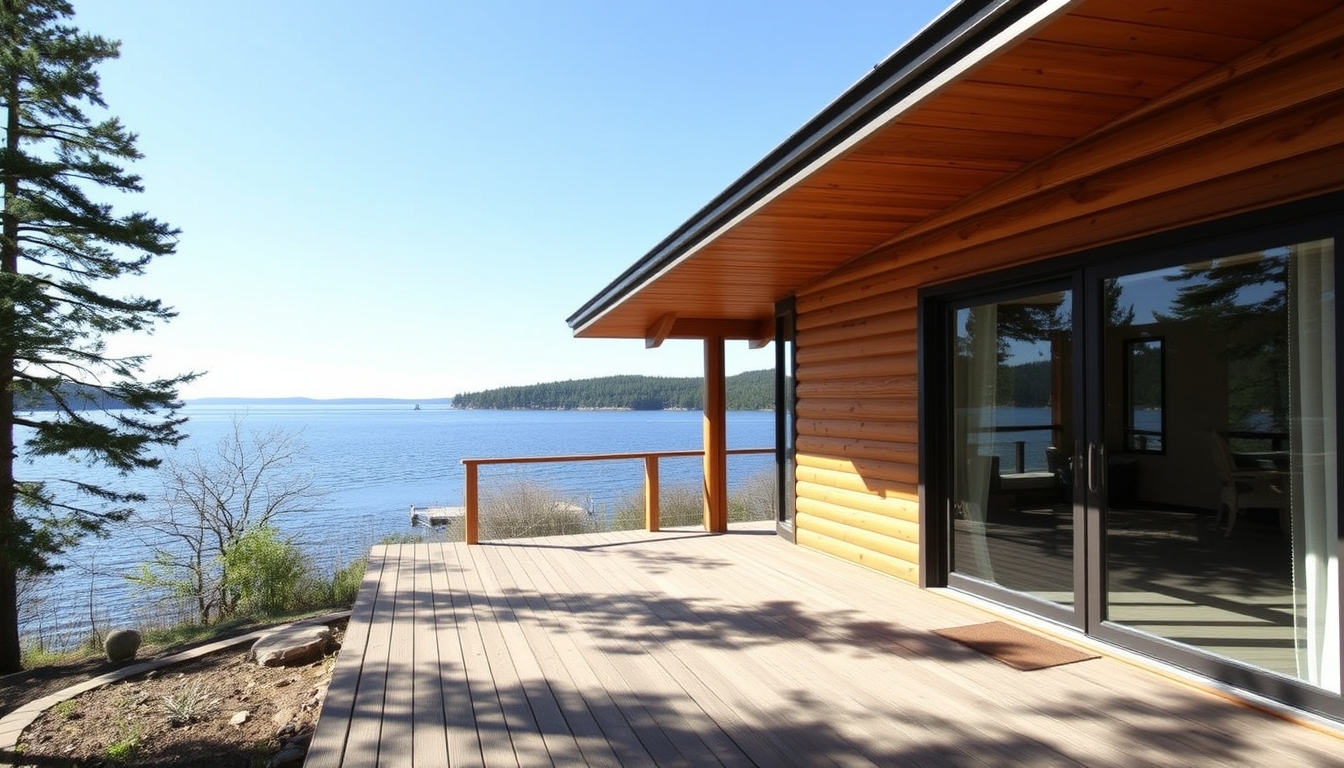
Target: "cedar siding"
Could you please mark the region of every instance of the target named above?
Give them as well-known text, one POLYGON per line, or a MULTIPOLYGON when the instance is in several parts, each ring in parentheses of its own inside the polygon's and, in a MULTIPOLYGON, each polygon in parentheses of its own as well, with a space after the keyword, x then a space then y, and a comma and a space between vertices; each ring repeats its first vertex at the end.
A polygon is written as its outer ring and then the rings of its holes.
MULTIPOLYGON (((1344 395, 1344 373, 1335 362, 1337 254, 1344 189, 1344 0, 968 0, 956 3, 578 310, 567 322, 580 338, 704 339, 708 351, 731 339, 765 340, 757 331, 775 322, 781 495, 777 533, 787 540, 923 587, 947 587, 1244 691, 1344 722, 1337 563, 1341 559, 1335 402, 1344 395), (1261 512, 1279 510, 1268 537, 1230 536, 1245 481, 1219 475, 1203 438, 1231 429, 1227 413, 1191 409, 1192 401, 1227 399, 1230 362, 1190 349, 1220 343, 1216 327, 1154 322, 1162 381, 1159 403, 1127 406, 1174 422, 1156 450, 1124 444, 1121 410, 1131 384, 1117 344, 1146 338, 1142 328, 1123 340, 1108 332, 1101 292, 1131 276, 1160 282, 1164 271, 1300 247, 1283 271, 1302 263, 1299 312, 1278 322, 1323 345, 1239 358, 1237 376, 1264 370, 1304 384, 1300 393, 1284 382, 1282 412, 1291 418, 1292 518, 1285 515, 1283 482, 1261 512), (996 424, 960 425, 970 412, 995 411, 946 390, 987 388, 991 373, 957 374, 967 361, 1003 363, 1009 353, 998 333, 953 335, 950 325, 979 323, 973 312, 1026 300, 1070 308, 1058 337, 1032 340, 1049 360, 1052 424, 1014 425, 1024 431, 1052 430, 1045 453, 1046 477, 1054 498, 989 520, 995 455, 980 453, 979 433, 999 431, 996 424), (1146 538, 1109 535, 1125 516, 1165 515, 1146 538), (996 580, 988 548, 992 532, 1008 569, 996 580), (989 350, 952 350, 967 337, 998 345, 998 361, 989 350), (1140 496, 1160 484, 1164 497, 1140 496)), ((1283 435, 1256 432, 1281 460, 1283 435)))
MULTIPOLYGON (((1344 189, 1344 15, 1338 10, 1289 32, 1274 44, 1253 49, 1231 63, 1209 70, 1087 137, 1007 176, 902 232, 890 242, 797 291, 797 542, 914 581, 919 577, 916 293, 922 287, 1344 189)), ((993 88, 992 82, 1034 77, 1028 70, 990 66, 974 75, 973 91, 993 88)), ((1107 23, 1079 17, 1062 26, 1110 40, 1107 23)), ((908 118, 921 130, 942 124, 941 112, 927 118, 918 112, 908 118)), ((876 144, 855 152, 899 163, 876 144)), ((1142 81, 1171 70, 1144 66, 1142 81)))

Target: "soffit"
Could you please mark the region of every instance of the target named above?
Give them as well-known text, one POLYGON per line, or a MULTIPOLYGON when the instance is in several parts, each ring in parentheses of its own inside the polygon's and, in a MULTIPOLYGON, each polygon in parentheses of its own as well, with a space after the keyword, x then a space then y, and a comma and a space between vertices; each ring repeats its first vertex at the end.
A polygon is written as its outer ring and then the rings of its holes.
POLYGON ((981 190, 1050 155, 1217 66, 1234 59, 1339 4, 1336 0, 1147 0, 1090 0, 1078 3, 915 103, 897 117, 785 189, 732 224, 684 245, 681 261, 625 290, 603 311, 581 311, 569 320, 579 337, 668 338, 707 336, 758 338, 769 335, 776 301, 981 190))

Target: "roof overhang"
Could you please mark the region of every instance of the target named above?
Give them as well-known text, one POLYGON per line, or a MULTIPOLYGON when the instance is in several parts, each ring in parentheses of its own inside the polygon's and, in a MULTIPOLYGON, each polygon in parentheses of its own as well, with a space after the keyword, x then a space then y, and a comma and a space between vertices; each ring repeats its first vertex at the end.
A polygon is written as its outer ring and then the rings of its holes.
POLYGON ((1166 93, 1337 5, 1333 0, 1221 3, 1214 14, 1206 0, 1174 0, 1158 5, 1121 0, 969 0, 952 6, 574 313, 567 321, 578 338, 644 338, 650 347, 670 338, 769 338, 776 303, 807 284, 937 218, 944 211, 1090 135, 1166 93))

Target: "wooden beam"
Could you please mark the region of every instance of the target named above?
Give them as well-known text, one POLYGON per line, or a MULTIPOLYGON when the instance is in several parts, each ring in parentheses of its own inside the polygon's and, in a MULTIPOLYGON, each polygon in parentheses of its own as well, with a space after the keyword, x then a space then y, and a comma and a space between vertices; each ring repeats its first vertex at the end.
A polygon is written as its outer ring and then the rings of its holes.
POLYGON ((659 347, 668 337, 672 331, 677 319, 676 313, 669 312, 663 316, 651 326, 647 332, 645 341, 646 347, 650 349, 659 347))
POLYGON ((727 460, 725 358, 723 338, 708 338, 704 340, 705 360, 704 427, 703 431, 704 451, 704 504, 704 526, 706 531, 720 533, 727 531, 727 460))
POLYGON ((676 317, 670 331, 665 338, 688 339, 722 339, 749 340, 770 339, 773 335, 773 318, 752 319, 704 318, 676 317))

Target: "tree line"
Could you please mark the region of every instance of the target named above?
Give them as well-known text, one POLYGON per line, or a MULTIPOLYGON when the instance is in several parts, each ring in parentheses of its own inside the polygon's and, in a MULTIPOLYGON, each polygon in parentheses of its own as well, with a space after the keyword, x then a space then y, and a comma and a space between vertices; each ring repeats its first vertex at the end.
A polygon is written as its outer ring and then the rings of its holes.
MULTIPOLYGON (((704 380, 700 377, 658 377, 622 375, 520 386, 513 386, 460 394, 454 397, 453 407, 460 409, 522 410, 698 410, 703 408, 704 380)), ((725 385, 728 410, 773 410, 775 394, 774 370, 766 369, 746 372, 726 378, 725 385)))

